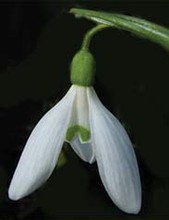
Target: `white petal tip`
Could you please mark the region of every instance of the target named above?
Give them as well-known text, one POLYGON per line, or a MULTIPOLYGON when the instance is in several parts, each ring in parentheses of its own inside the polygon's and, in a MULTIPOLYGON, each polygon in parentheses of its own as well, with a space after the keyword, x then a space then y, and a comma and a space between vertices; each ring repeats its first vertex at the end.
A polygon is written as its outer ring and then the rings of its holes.
POLYGON ((12 182, 8 190, 8 196, 10 200, 16 201, 21 199, 30 194, 31 192, 24 190, 26 189, 22 186, 24 185, 17 187, 19 186, 17 186, 12 182))
POLYGON ((120 209, 125 212, 131 214, 138 214, 140 211, 141 207, 141 203, 139 200, 139 202, 132 205, 131 204, 129 201, 128 204, 124 205, 126 206, 121 207, 119 206, 120 209))
POLYGON ((15 192, 14 192, 9 189, 8 194, 9 199, 15 201, 19 200, 24 197, 20 195, 19 195, 15 192))

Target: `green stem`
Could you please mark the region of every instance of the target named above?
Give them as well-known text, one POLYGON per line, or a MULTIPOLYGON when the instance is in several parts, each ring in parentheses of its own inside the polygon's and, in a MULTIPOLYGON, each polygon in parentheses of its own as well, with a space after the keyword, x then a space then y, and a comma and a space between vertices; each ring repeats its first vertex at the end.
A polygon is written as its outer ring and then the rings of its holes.
POLYGON ((99 32, 108 27, 109 27, 109 26, 102 24, 100 24, 91 29, 85 34, 82 45, 82 49, 89 50, 90 43, 94 35, 99 32))
POLYGON ((81 48, 75 55, 72 60, 71 65, 71 83, 77 85, 87 87, 92 86, 94 82, 94 78, 96 67, 95 59, 94 59, 93 55, 89 52, 90 43, 94 35, 104 29, 108 27, 110 27, 104 24, 100 24, 91 29, 85 34, 82 44, 81 48))

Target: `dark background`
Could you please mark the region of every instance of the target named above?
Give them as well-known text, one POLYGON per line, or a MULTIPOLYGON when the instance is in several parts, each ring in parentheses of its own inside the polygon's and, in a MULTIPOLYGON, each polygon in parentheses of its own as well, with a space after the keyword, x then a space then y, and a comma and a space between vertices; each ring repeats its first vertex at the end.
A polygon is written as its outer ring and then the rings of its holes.
POLYGON ((25 143, 33 127, 45 112, 64 95, 70 86, 69 75, 69 67, 72 57, 80 47, 85 32, 92 27, 93 23, 85 19, 76 19, 67 12, 72 7, 79 7, 98 10, 113 11, 141 17, 165 26, 169 26, 169 3, 161 1, 75 1, 0 1, 0 219, 43 219, 148 219, 168 219, 169 215, 169 141, 168 137, 169 123, 169 106, 168 102, 169 84, 168 78, 169 68, 169 54, 159 46, 148 41, 137 38, 126 32, 110 29, 104 30, 92 39, 91 50, 95 57, 97 65, 97 71, 95 88, 104 105, 119 118, 128 132, 135 147, 141 175, 143 191, 143 204, 141 212, 137 216, 125 214, 116 207, 109 198, 102 185, 98 174, 96 164, 91 166, 81 161, 68 146, 63 147, 66 163, 55 170, 47 183, 33 194, 17 202, 9 201, 7 194, 9 184, 25 143))

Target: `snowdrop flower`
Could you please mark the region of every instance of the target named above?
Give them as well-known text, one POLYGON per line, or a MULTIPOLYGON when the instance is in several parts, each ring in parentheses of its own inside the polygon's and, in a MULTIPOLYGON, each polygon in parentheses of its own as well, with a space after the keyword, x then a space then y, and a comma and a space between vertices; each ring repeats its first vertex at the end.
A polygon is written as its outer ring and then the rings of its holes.
POLYGON ((86 50, 80 50, 73 59, 71 66, 71 79, 72 85, 66 95, 50 110, 45 114, 33 130, 27 142, 18 164, 9 188, 9 198, 13 200, 18 200, 28 195, 40 187, 51 175, 56 165, 64 141, 69 142, 71 146, 78 156, 83 160, 90 163, 97 162, 99 173, 104 186, 108 194, 114 203, 123 211, 129 213, 138 213, 141 205, 141 187, 139 173, 135 154, 130 140, 126 132, 120 123, 102 104, 96 94, 92 86, 94 77, 95 67, 95 62, 91 53, 86 50))

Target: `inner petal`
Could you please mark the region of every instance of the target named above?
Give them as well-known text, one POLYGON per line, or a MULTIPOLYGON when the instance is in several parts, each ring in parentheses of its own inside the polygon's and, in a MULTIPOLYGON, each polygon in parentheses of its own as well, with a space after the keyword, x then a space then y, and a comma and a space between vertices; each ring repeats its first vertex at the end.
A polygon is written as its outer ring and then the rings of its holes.
POLYGON ((71 146, 75 152, 80 158, 86 162, 92 163, 95 162, 95 157, 93 152, 91 143, 84 143, 82 144, 77 136, 75 136, 77 137, 73 139, 70 143, 71 146))
POLYGON ((66 141, 70 142, 77 135, 79 138, 81 143, 85 143, 90 141, 90 134, 89 115, 89 111, 87 94, 87 90, 85 87, 77 86, 76 87, 76 95, 73 106, 71 116, 71 118, 66 135, 66 141))
POLYGON ((76 86, 76 94, 72 110, 70 123, 69 124, 65 138, 67 142, 69 142, 73 149, 81 159, 85 161, 90 163, 94 162, 94 154, 91 143, 91 136, 89 118, 89 110, 87 92, 87 88, 85 87, 76 86))

